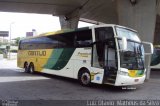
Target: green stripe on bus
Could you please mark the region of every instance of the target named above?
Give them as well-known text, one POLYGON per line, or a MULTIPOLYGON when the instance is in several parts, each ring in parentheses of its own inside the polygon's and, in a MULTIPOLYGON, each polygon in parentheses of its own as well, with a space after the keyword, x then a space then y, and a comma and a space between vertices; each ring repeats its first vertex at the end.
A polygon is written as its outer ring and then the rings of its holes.
POLYGON ((75 48, 66 48, 64 49, 55 49, 53 50, 51 55, 47 62, 44 66, 44 68, 49 69, 56 70, 60 70, 65 67, 68 62, 73 54, 75 50, 75 48))
POLYGON ((52 53, 47 62, 44 66, 44 68, 51 69, 53 66, 54 68, 54 66, 57 62, 59 59, 59 58, 63 51, 63 49, 54 49, 52 52, 52 53))
POLYGON ((75 50, 75 48, 65 48, 61 54, 61 55, 57 62, 51 69, 56 70, 60 70, 65 67, 68 62, 73 54, 75 50))
POLYGON ((140 75, 142 75, 144 74, 144 70, 138 70, 137 73, 138 77, 140 75))

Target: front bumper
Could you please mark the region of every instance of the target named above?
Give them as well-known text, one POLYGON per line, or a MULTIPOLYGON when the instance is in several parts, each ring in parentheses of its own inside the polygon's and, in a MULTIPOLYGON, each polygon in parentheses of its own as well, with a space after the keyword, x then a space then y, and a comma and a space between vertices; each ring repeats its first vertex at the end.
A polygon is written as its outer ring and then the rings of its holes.
POLYGON ((118 74, 116 79, 115 86, 122 86, 131 85, 135 85, 144 83, 144 82, 146 75, 144 74, 143 76, 139 77, 134 77, 136 78, 131 77, 118 74))

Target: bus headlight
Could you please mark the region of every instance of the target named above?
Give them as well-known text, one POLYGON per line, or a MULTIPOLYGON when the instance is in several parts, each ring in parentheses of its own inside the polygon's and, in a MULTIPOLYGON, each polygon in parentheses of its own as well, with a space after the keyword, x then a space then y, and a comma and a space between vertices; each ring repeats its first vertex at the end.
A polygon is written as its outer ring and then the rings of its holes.
POLYGON ((128 76, 128 72, 120 71, 119 72, 120 75, 128 76))

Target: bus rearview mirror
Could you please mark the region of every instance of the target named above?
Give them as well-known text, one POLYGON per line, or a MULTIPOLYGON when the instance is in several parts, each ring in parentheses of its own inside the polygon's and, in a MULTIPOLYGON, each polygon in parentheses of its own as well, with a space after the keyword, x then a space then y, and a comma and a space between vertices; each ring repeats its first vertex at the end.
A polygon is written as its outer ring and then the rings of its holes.
POLYGON ((143 40, 142 44, 145 45, 149 45, 150 47, 150 52, 149 53, 145 53, 145 55, 149 55, 153 54, 154 50, 153 44, 149 42, 144 42, 143 40))
POLYGON ((127 50, 127 41, 126 37, 122 37, 122 50, 127 50))

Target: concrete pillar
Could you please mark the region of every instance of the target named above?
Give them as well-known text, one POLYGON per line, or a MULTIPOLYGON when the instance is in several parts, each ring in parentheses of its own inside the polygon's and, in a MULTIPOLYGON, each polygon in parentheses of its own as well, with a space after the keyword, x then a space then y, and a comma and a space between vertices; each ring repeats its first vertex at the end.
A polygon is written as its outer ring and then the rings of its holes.
MULTIPOLYGON (((156 0, 117 0, 117 5, 118 19, 118 23, 121 25, 130 27, 138 31, 139 33, 139 35, 142 41, 146 41, 153 42, 154 36, 155 27, 156 19, 156 0), (133 3, 130 2, 133 1, 133 3)), ((145 79, 149 79, 150 75, 150 70, 148 66, 150 65, 150 57, 152 56, 146 56, 145 65, 147 69, 147 78, 145 79)))
POLYGON ((61 29, 74 29, 78 27, 78 22, 80 17, 80 13, 79 10, 76 10, 64 16, 59 16, 60 26, 61 24, 61 29))

